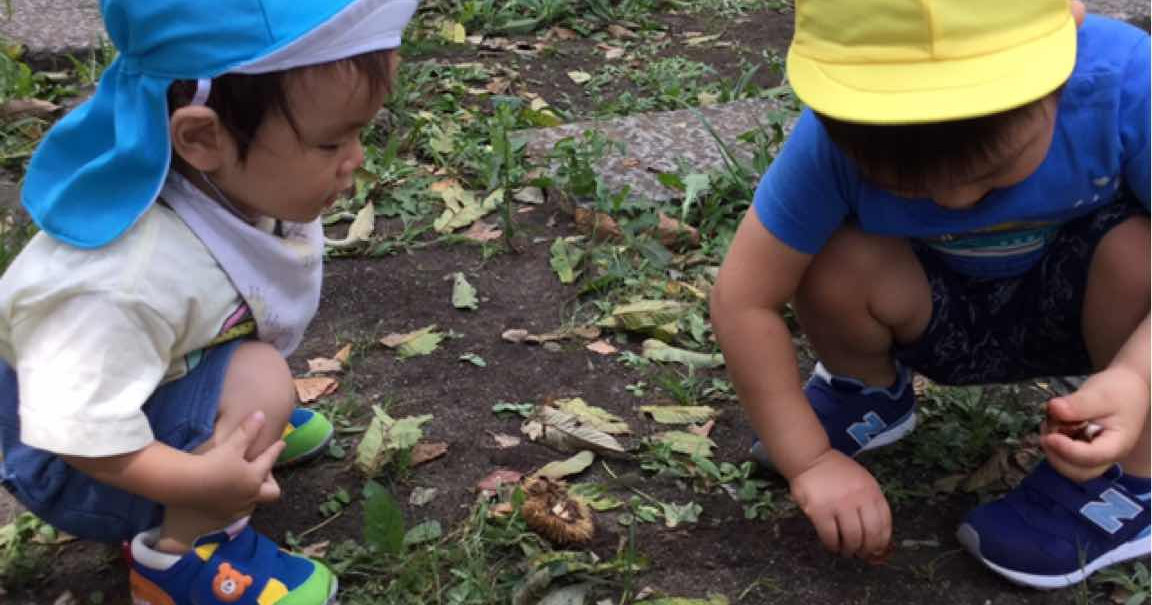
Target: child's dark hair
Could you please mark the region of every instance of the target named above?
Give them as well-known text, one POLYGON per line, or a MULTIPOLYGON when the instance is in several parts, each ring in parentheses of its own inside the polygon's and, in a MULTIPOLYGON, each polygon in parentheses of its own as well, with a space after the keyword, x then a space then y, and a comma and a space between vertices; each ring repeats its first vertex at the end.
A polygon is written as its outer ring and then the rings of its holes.
POLYGON ((1041 100, 1003 112, 964 120, 906 125, 880 125, 848 122, 817 114, 834 144, 847 156, 857 163, 863 176, 886 188, 904 191, 923 191, 934 185, 963 183, 982 176, 973 173, 988 161, 1002 158, 1016 141, 1012 133, 1023 123, 1036 117, 1035 112, 1044 110, 1041 100))
MULTIPOLYGON (((380 50, 329 63, 292 70, 253 75, 241 74, 227 74, 213 80, 211 91, 206 105, 217 113, 223 125, 236 140, 241 162, 246 158, 253 138, 270 110, 282 113, 294 130, 298 129, 288 101, 287 86, 291 78, 299 77, 311 69, 352 68, 360 77, 361 85, 366 85, 375 90, 389 87, 391 64, 388 51, 380 50)), ((191 103, 196 91, 196 81, 177 81, 169 88, 168 101, 170 112, 191 103)))

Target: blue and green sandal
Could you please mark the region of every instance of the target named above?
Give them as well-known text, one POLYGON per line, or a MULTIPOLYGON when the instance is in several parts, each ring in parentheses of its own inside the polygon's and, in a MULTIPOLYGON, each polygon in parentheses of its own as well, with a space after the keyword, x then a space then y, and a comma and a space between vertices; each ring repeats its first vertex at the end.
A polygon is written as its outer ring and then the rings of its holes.
POLYGON ((307 408, 297 407, 293 412, 285 429, 282 439, 286 444, 275 465, 277 469, 302 463, 313 459, 321 455, 333 438, 334 428, 330 421, 323 415, 313 410, 307 408))

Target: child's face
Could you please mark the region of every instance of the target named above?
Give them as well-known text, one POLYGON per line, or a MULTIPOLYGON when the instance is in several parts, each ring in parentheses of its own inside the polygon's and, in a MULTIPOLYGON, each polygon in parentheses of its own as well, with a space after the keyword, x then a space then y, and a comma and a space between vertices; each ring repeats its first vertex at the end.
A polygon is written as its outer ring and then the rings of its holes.
POLYGON ((1029 177, 1040 167, 1046 156, 1052 141, 1059 98, 1059 94, 1052 94, 1040 101, 1041 106, 1027 115, 1009 136, 1009 139, 1003 147, 1005 151, 998 157, 984 159, 980 165, 971 167, 970 174, 977 175, 960 183, 950 182, 927 186, 924 190, 912 191, 885 186, 883 177, 872 179, 878 186, 903 197, 916 198, 928 198, 941 207, 956 210, 971 208, 981 201, 991 191, 1016 185, 1029 177))
POLYGON ((383 102, 387 90, 371 90, 365 79, 352 68, 344 66, 313 70, 287 81, 286 92, 296 128, 279 111, 270 111, 255 134, 244 162, 240 161, 234 145, 226 145, 219 168, 211 173, 214 182, 240 209, 254 216, 266 216, 287 221, 307 222, 315 219, 345 191, 354 185, 355 173, 365 160, 359 132, 374 119, 383 102))

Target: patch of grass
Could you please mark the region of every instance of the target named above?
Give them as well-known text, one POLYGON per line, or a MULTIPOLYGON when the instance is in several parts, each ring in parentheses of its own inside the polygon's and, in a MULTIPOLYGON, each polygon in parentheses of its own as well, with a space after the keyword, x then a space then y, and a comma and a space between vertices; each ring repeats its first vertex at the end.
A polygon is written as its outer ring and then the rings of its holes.
POLYGON ((1111 598, 1112 602, 1124 605, 1139 605, 1143 603, 1147 603, 1152 595, 1152 582, 1150 578, 1149 568, 1146 562, 1138 561, 1120 566, 1116 566, 1100 571, 1091 578, 1090 584, 1099 587, 1107 587, 1111 589, 1111 598))
POLYGON ((48 550, 46 543, 52 543, 57 537, 57 532, 51 527, 32 514, 25 512, 6 525, 0 527, 0 575, 1 585, 12 587, 27 585, 45 573, 48 550))

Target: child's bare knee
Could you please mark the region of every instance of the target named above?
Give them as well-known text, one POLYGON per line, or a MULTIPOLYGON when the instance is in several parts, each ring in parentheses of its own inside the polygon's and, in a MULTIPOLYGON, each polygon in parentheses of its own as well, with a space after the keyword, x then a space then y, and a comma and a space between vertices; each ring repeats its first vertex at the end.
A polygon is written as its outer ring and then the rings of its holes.
POLYGON ((878 276, 892 268, 894 256, 893 243, 887 239, 865 234, 853 227, 844 227, 838 231, 813 261, 799 287, 796 303, 810 312, 826 311, 840 313, 847 309, 866 309, 870 289, 868 285, 879 281, 878 276))
POLYGON ((291 371, 282 355, 272 346, 257 342, 248 342, 240 345, 234 353, 230 363, 221 394, 216 434, 228 434, 253 413, 259 411, 264 413, 266 422, 250 453, 258 453, 279 439, 297 402, 291 371))
MULTIPOLYGON (((1148 218, 1143 217, 1133 217, 1111 230, 1100 243, 1095 251, 1090 270, 1111 299, 1116 296, 1127 298, 1147 312, 1150 287, 1150 231, 1148 218)), ((1113 304, 1119 301, 1113 300, 1113 304)))

